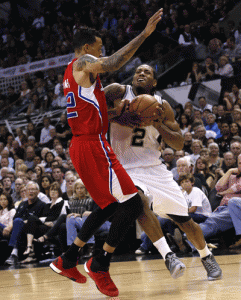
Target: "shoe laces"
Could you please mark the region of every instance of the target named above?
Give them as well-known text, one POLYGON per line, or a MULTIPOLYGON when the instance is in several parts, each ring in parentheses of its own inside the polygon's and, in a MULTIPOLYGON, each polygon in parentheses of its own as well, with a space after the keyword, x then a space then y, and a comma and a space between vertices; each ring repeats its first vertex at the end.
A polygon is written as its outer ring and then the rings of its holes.
POLYGON ((97 272, 99 279, 104 281, 106 286, 112 284, 113 282, 109 274, 109 272, 99 271, 97 272))
POLYGON ((172 255, 168 255, 167 259, 169 260, 169 267, 172 263, 176 263, 177 262, 177 258, 175 254, 170 254, 172 255))
POLYGON ((205 265, 208 270, 208 271, 213 272, 211 271, 216 271, 218 270, 217 266, 214 261, 213 261, 211 257, 208 257, 204 260, 203 261, 205 265))

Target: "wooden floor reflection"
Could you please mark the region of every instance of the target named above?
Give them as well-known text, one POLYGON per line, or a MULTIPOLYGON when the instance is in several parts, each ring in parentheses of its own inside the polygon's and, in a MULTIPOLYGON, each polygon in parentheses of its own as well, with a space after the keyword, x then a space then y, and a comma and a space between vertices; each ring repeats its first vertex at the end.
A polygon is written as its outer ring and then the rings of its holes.
MULTIPOLYGON (((120 292, 119 297, 112 298, 104 296, 97 290, 93 281, 89 277, 86 284, 78 284, 56 274, 48 267, 37 268, 13 269, 4 270, 0 271, 0 300, 49 300, 47 299, 74 300, 99 300, 103 299, 120 300, 160 300, 170 299, 193 300, 236 300, 241 299, 241 255, 226 255, 216 256, 216 259, 220 265, 223 271, 223 279, 218 281, 211 282, 207 280, 206 273, 201 263, 200 258, 196 257, 182 258, 187 268, 184 276, 176 280, 172 279, 164 264, 163 260, 159 259, 151 260, 143 260, 139 256, 136 261, 115 262, 111 264, 111 276, 118 287, 120 292)), ((84 274, 86 274, 82 264, 77 267, 84 274)))

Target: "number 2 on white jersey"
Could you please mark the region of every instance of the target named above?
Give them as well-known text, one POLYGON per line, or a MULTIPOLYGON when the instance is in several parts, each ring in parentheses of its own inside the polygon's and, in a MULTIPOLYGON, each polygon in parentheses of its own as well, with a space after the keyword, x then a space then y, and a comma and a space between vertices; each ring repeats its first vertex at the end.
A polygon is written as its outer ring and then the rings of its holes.
MULTIPOLYGON (((76 103, 75 96, 73 92, 69 92, 66 97, 67 101, 67 110, 68 112, 68 108, 74 108, 76 107, 76 103)), ((68 119, 70 118, 74 118, 78 117, 78 115, 77 111, 73 111, 69 113, 67 113, 67 117, 68 119)))

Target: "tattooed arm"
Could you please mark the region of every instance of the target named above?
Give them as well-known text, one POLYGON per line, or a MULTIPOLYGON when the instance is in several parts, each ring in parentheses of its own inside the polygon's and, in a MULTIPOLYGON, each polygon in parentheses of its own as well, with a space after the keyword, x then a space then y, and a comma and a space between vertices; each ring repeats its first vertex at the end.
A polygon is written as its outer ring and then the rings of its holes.
POLYGON ((150 18, 144 30, 135 38, 129 43, 125 46, 109 57, 97 58, 91 55, 87 54, 80 57, 77 62, 77 66, 76 71, 82 71, 90 73, 102 73, 115 71, 121 68, 135 53, 140 46, 149 35, 155 30, 157 23, 162 19, 163 9, 160 9, 150 18))

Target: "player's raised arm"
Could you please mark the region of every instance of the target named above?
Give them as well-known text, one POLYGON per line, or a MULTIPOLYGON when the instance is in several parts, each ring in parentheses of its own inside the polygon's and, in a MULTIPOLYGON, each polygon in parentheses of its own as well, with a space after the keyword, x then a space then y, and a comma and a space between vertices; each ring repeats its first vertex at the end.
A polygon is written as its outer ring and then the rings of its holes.
POLYGON ((88 54, 86 54, 78 58, 78 63, 77 65, 78 71, 82 71, 90 73, 102 73, 115 71, 121 68, 135 53, 140 46, 145 40, 155 29, 158 22, 162 19, 163 9, 161 8, 149 19, 147 24, 145 28, 139 35, 126 45, 115 53, 109 57, 103 57, 99 58, 88 54))
POLYGON ((166 143, 171 147, 176 150, 182 150, 184 145, 184 139, 181 133, 180 128, 174 117, 174 115, 173 111, 171 107, 167 101, 164 101, 162 105, 162 112, 164 116, 162 116, 158 122, 154 122, 153 126, 158 130, 162 137, 165 143, 166 143))

